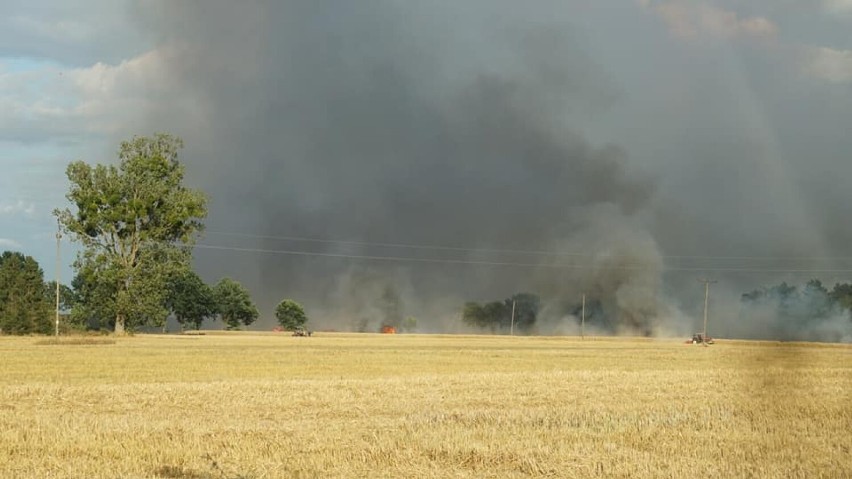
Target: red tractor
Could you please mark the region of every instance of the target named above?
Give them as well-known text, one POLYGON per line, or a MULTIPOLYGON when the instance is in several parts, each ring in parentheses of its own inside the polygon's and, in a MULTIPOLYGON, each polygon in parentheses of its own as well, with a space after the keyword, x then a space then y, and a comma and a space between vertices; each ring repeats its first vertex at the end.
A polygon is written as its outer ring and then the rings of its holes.
POLYGON ((704 344, 708 345, 710 344, 714 344, 713 338, 709 336, 705 336, 704 334, 700 333, 695 333, 691 340, 684 341, 687 344, 704 344))

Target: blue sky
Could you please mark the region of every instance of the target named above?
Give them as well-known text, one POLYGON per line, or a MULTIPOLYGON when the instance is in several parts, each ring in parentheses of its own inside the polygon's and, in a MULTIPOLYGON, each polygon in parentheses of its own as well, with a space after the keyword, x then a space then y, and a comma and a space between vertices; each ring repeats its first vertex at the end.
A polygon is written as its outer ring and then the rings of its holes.
MULTIPOLYGON (((105 128, 103 117, 111 102, 108 89, 87 86, 86 82, 97 81, 99 66, 108 68, 151 48, 150 44, 139 40, 130 18, 132 11, 130 2, 94 1, 69 2, 59 1, 13 1, 4 2, 4 13, 0 23, 0 135, 0 229, 0 249, 18 250, 35 257, 52 280, 54 273, 56 223, 51 210, 66 206, 64 195, 68 186, 64 176, 64 168, 71 160, 109 161, 113 131, 121 131, 123 127, 105 128), (101 102, 101 112, 92 108, 94 102, 101 102)), ((63 281, 70 280, 73 245, 66 239, 64 243, 63 281)))

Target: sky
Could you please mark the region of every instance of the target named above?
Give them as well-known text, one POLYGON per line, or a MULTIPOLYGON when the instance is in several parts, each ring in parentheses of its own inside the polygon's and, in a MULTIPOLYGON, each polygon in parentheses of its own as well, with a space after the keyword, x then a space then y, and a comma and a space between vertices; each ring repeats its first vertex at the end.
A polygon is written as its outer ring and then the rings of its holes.
MULTIPOLYGON (((210 195, 208 230, 195 256, 198 269, 209 282, 228 275, 245 283, 257 298, 264 322, 283 295, 299 298, 328 325, 345 328, 352 316, 381 317, 381 299, 390 295, 436 330, 447 330, 462 301, 498 299, 520 290, 533 290, 548 299, 554 333, 575 298, 588 290, 600 295, 628 329, 689 330, 699 316, 704 292, 696 278, 713 276, 720 319, 732 334, 752 331, 734 320, 740 293, 783 280, 798 283, 817 276, 827 283, 850 280, 852 224, 847 213, 852 196, 846 180, 852 173, 852 3, 848 0, 540 1, 396 2, 392 0, 285 2, 165 1, 5 1, 0 36, 0 249, 16 249, 35 257, 52 278, 55 248, 53 208, 66 208, 64 168, 71 161, 112 162, 120 140, 166 130, 184 138, 189 183, 210 195), (565 269, 537 266, 569 261, 565 269)), ((63 279, 70 280, 73 245, 65 239, 63 279)))

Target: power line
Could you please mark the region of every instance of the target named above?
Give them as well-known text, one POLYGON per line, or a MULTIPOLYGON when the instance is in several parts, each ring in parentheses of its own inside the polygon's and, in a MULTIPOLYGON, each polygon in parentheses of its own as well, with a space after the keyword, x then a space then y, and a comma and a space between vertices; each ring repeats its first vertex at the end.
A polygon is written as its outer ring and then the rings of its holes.
POLYGON ((704 304, 703 325, 702 342, 706 347, 708 343, 707 334, 708 308, 709 300, 709 285, 717 283, 719 281, 713 280, 705 279, 698 280, 703 283, 705 288, 704 304))
POLYGON ((502 253, 536 255, 571 256, 583 257, 588 255, 577 253, 569 253, 535 250, 501 249, 489 248, 470 248, 440 245, 434 245, 399 243, 373 242, 342 240, 285 236, 257 235, 241 233, 233 233, 217 231, 206 231, 204 232, 216 235, 264 239, 271 239, 287 241, 307 242, 329 244, 360 246, 391 247, 395 248, 416 249, 438 250, 477 253, 502 253))
POLYGON ((488 266, 525 267, 556 269, 632 270, 637 271, 652 269, 663 271, 703 272, 780 273, 808 274, 825 273, 852 273, 852 269, 807 269, 716 267, 692 267, 662 266, 655 268, 644 266, 616 266, 555 263, 533 263, 489 261, 435 258, 423 258, 400 256, 366 255, 316 252, 297 250, 250 248, 212 245, 206 244, 195 244, 194 248, 213 250, 314 257, 320 257, 398 262, 477 265, 488 266))
MULTIPOLYGON (((434 245, 410 243, 374 242, 291 236, 261 235, 213 230, 209 230, 204 233, 215 235, 259 239, 265 239, 326 244, 381 247, 451 251, 473 253, 496 253, 591 258, 596 256, 585 253, 576 253, 542 250, 505 249, 493 248, 472 248, 442 245, 434 245)), ((766 256, 682 255, 658 255, 657 257, 664 259, 726 260, 739 261, 852 261, 852 257, 803 257, 781 256, 766 256)))
MULTIPOLYGON (((422 258, 398 256, 363 255, 335 253, 312 252, 310 251, 250 248, 222 246, 203 244, 195 244, 195 248, 218 250, 272 254, 338 258, 389 261, 453 264, 483 265, 492 266, 545 267, 559 267, 559 265, 544 263, 529 263, 486 261, 455 259, 429 258, 422 258)), ((568 267, 571 265, 560 265, 563 267, 568 267)))

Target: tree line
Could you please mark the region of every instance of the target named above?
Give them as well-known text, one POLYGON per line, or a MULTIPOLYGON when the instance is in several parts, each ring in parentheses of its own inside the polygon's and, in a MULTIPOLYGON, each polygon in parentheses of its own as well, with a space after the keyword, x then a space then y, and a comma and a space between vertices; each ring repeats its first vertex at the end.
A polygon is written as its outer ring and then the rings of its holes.
MULTIPOLYGON (((71 206, 54 212, 64 232, 83 247, 73 263, 75 274, 72 284, 60 286, 60 306, 66 327, 112 330, 118 335, 144 327, 164 327, 169 316, 175 318, 182 328, 199 329, 205 320, 220 320, 228 330, 251 325, 260 315, 247 289, 233 279, 223 278, 212 286, 205 283, 191 267, 192 249, 207 213, 207 199, 203 192, 184 186, 184 167, 177 157, 183 142, 172 135, 158 134, 151 137, 136 137, 120 144, 117 165, 89 164, 79 160, 71 163, 65 171, 71 186, 66 196, 71 206)), ((0 334, 50 333, 56 286, 54 282, 45 282, 42 269, 32 257, 8 250, 0 255, 0 334)), ((777 316, 804 324, 852 312, 852 283, 835 284, 831 291, 815 278, 801 287, 781 283, 742 294, 743 305, 767 307, 777 316)), ((536 294, 518 293, 502 300, 464 303, 461 320, 468 325, 495 333, 515 328, 520 332, 533 332, 542 303, 536 294)), ((403 318, 400 297, 391 289, 386 289, 378 306, 384 318, 381 326, 410 331, 417 327, 415 318, 403 318)), ((284 329, 302 328, 308 320, 301 304, 285 298, 275 308, 275 316, 284 329)), ((614 327, 601 301, 590 297, 585 306, 587 323, 607 330, 614 327)), ((580 305, 572 303, 561 308, 574 317, 580 317, 580 305)))
POLYGON ((844 314, 852 318, 852 284, 846 283, 836 283, 830 291, 819 279, 812 279, 800 287, 783 282, 777 285, 761 288, 742 294, 741 299, 742 303, 749 306, 762 306, 773 310, 779 317, 795 319, 802 321, 815 321, 844 314))
POLYGON ((465 324, 495 333, 507 331, 513 328, 521 332, 529 332, 536 322, 540 307, 540 298, 534 294, 524 293, 517 293, 503 300, 493 301, 485 303, 471 302, 465 303, 462 313, 462 320, 465 324))
MULTIPOLYGON (((818 327, 824 320, 845 318, 848 329, 852 332, 852 283, 837 283, 829 290, 819 279, 813 279, 801 286, 791 285, 785 282, 752 290, 741 295, 742 310, 745 320, 756 312, 756 307, 778 319, 780 324, 795 325, 795 331, 807 331, 809 327, 818 327)), ((533 332, 538 318, 542 303, 538 295, 520 292, 505 299, 482 303, 468 302, 463 305, 461 317, 462 323, 494 334, 508 331, 511 327, 513 303, 514 307, 514 329, 522 333, 533 332)), ((566 316, 579 322, 585 308, 585 325, 604 331, 616 332, 618 322, 606 308, 599 298, 589 296, 584 309, 580 301, 568 302, 560 301, 557 308, 566 316)))
MULTIPOLYGON (((82 161, 72 162, 65 171, 71 185, 67 196, 72 207, 53 211, 64 232, 83 247, 74 262, 75 276, 70 286, 61 285, 60 304, 66 326, 84 329, 108 329, 120 335, 143 327, 164 327, 168 318, 173 316, 183 328, 199 329, 205 320, 221 320, 228 330, 252 324, 260 315, 248 291, 235 280, 225 277, 212 286, 206 284, 191 267, 192 247, 203 226, 207 211, 207 199, 201 191, 184 186, 184 167, 177 157, 183 145, 180 139, 164 133, 150 137, 136 137, 120 144, 117 165, 89 164, 82 161)), ((47 333, 51 331, 56 284, 45 281, 42 269, 34 259, 19 252, 5 251, 0 258, 0 332, 7 334, 47 333)), ((295 300, 281 300, 274 313, 285 329, 301 328, 308 321, 304 309, 295 300)))

